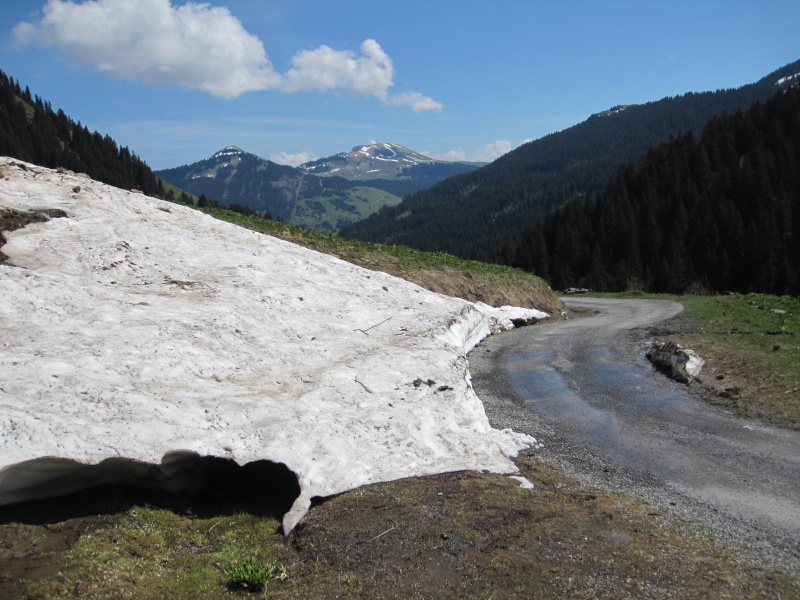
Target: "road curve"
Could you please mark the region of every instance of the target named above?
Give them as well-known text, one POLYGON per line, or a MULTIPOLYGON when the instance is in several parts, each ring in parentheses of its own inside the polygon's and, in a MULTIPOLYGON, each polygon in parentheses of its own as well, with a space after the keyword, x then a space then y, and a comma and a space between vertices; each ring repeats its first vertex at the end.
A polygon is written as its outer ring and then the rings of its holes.
POLYGON ((492 424, 530 433, 544 444, 541 456, 596 486, 633 493, 677 513, 698 520, 727 539, 745 543, 755 557, 796 574, 800 570, 800 434, 736 418, 689 395, 684 387, 654 370, 643 356, 649 341, 635 338, 630 331, 678 315, 682 305, 668 301, 565 298, 568 307, 596 310, 593 316, 520 329, 484 340, 469 356, 474 388, 483 401, 492 424))

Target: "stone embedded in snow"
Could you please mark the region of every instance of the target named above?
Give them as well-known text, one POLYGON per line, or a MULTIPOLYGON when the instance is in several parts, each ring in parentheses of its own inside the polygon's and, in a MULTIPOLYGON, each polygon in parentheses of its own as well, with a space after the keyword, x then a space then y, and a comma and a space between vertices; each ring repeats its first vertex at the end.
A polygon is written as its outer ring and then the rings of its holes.
MULTIPOLYGON (((242 465, 265 460, 284 465, 296 475, 300 492, 282 523, 287 534, 307 511, 313 496, 326 496, 374 482, 466 469, 510 473, 517 471, 510 457, 537 442, 528 435, 492 428, 470 382, 466 353, 487 334, 512 327, 506 311, 436 294, 383 273, 369 271, 324 254, 224 223, 191 209, 100 184, 84 177, 0 159, 0 207, 21 210, 60 209, 68 215, 9 233, 3 251, 10 259, 0 266, 0 373, 0 504, 55 495, 107 481, 132 481, 171 490, 185 488, 199 456, 225 457, 242 465), (416 379, 436 381, 437 386, 413 385, 416 379)), ((542 319, 544 312, 512 313, 512 318, 542 319)))

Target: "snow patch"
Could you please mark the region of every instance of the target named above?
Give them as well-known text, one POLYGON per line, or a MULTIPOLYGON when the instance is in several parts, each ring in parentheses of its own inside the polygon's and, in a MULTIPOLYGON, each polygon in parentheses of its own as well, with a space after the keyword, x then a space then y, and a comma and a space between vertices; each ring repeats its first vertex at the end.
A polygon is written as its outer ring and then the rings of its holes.
POLYGON ((81 176, 28 165, 22 170, 9 159, 0 159, 7 176, 0 181, 0 207, 22 210, 54 208, 69 215, 9 233, 3 251, 10 259, 0 266, 0 322, 4 331, 0 354, 0 504, 53 495, 116 478, 176 489, 186 484, 192 462, 205 457, 226 457, 241 465, 264 460, 287 467, 296 476, 300 494, 284 517, 284 532, 289 532, 308 510, 313 496, 328 496, 370 483, 457 470, 517 471, 510 458, 537 440, 510 430, 493 430, 471 385, 466 353, 488 334, 512 327, 512 318, 540 319, 545 313, 505 307, 498 309, 436 294, 387 274, 369 271, 332 257, 219 221, 189 208, 109 187, 81 176))
POLYGON ((519 482, 521 488, 526 489, 535 489, 535 485, 526 478, 522 476, 510 476, 510 478, 519 482))

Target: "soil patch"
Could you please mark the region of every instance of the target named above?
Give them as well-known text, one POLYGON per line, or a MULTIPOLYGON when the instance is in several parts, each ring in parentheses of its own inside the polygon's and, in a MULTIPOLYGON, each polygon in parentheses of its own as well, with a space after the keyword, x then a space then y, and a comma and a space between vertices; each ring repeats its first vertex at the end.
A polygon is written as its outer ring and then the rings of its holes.
MULTIPOLYGON (((0 209, 0 248, 6 244, 7 240, 2 232, 10 232, 22 228, 31 223, 44 222, 48 221, 52 218, 58 218, 67 216, 63 210, 57 209, 40 209, 29 211, 20 211, 13 209, 0 209)), ((0 263, 6 262, 8 257, 0 251, 0 263)))
POLYGON ((0 597, 28 598, 173 597, 229 597, 220 553, 225 544, 243 553, 256 552, 287 567, 288 579, 269 583, 262 597, 369 598, 520 598, 543 597, 602 598, 687 598, 800 597, 800 584, 785 574, 769 572, 741 562, 699 530, 637 500, 587 487, 541 463, 530 453, 516 460, 523 474, 535 487, 525 490, 517 480, 502 475, 462 472, 377 484, 319 501, 287 541, 279 532, 277 516, 250 513, 227 497, 210 502, 184 502, 125 488, 104 488, 12 510, 5 508, 0 517, 0 597), (197 570, 196 581, 187 586, 187 574, 197 570))

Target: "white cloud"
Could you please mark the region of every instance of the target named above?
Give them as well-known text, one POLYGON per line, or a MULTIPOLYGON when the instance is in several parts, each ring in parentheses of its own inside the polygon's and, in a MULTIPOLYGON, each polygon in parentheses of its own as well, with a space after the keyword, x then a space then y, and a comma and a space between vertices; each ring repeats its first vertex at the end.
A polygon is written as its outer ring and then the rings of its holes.
POLYGON ((468 153, 461 148, 448 151, 442 154, 424 153, 439 160, 454 161, 490 162, 512 150, 514 146, 507 140, 498 140, 481 148, 468 153))
POLYGON ((154 84, 175 84, 203 91, 226 98, 234 98, 248 91, 275 90, 286 92, 316 92, 341 91, 360 96, 372 96, 389 105, 407 106, 416 112, 442 109, 442 104, 417 92, 390 94, 394 76, 393 62, 376 40, 368 39, 362 43, 359 53, 332 49, 325 45, 297 53, 292 60, 293 67, 283 75, 274 70, 261 39, 245 30, 242 24, 227 8, 189 1, 177 7, 167 0, 87 0, 79 4, 66 0, 48 0, 40 23, 21 22, 14 29, 15 40, 22 46, 34 44, 59 47, 68 61, 78 64, 89 64, 112 76, 154 84))
POLYGON ((488 162, 492 161, 513 149, 511 142, 507 140, 499 140, 488 144, 483 148, 472 153, 471 160, 477 162, 488 162))
POLYGON ((273 153, 269 156, 269 160, 279 164, 296 167, 300 165, 317 159, 318 158, 316 154, 310 151, 306 151, 295 153, 288 153, 283 151, 273 153))
POLYGON ((77 4, 60 0, 49 0, 44 9, 44 16, 39 24, 20 23, 14 30, 17 41, 24 45, 35 43, 60 47, 69 62, 92 64, 99 70, 117 77, 149 83, 176 84, 204 91, 230 99, 248 91, 273 88, 281 77, 273 70, 261 41, 246 31, 240 22, 225 8, 189 2, 176 8, 167 0, 95 0, 77 4))
POLYGON ((421 112, 431 110, 439 111, 443 108, 442 104, 429 97, 423 95, 417 92, 406 92, 389 98, 388 101, 390 104, 402 106, 410 106, 414 112, 421 112))
POLYGON ((361 45, 361 54, 357 55, 350 51, 337 51, 323 45, 314 50, 299 52, 292 60, 294 67, 287 72, 283 78, 282 87, 285 91, 324 91, 342 89, 358 95, 372 95, 384 100, 388 97, 387 90, 392 84, 394 72, 391 60, 375 40, 368 39, 361 45))
POLYGON ((460 161, 466 161, 467 157, 466 152, 462 149, 455 150, 451 150, 442 154, 435 154, 427 152, 425 154, 437 159, 441 160, 457 162, 460 161))

